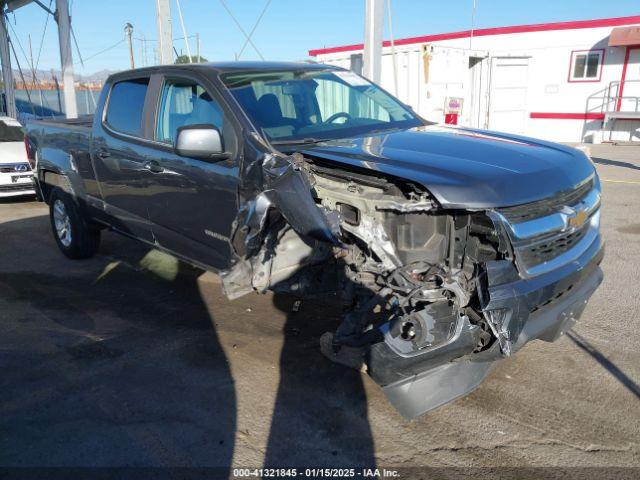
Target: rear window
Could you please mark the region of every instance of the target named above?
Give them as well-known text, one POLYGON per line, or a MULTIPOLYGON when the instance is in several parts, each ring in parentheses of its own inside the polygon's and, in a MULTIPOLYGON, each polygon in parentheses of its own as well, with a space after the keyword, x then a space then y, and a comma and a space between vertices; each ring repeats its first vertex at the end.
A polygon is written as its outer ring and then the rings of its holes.
POLYGON ((111 90, 107 111, 106 122, 113 129, 126 134, 137 136, 142 136, 142 121, 144 102, 149 82, 149 78, 122 81, 114 84, 111 90))
POLYGON ((0 142, 19 142, 23 141, 24 137, 24 131, 18 122, 12 121, 8 121, 0 120, 0 142))

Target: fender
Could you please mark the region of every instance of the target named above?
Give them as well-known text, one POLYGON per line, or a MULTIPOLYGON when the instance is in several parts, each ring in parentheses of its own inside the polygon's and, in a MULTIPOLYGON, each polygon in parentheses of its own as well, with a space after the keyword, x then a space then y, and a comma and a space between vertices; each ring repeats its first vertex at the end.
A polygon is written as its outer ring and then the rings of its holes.
POLYGON ((36 181, 41 192, 43 200, 47 203, 52 188, 56 187, 61 189, 76 199, 84 194, 84 190, 82 180, 79 175, 77 169, 72 153, 65 152, 61 150, 50 148, 46 148, 36 151, 36 181))
POLYGON ((53 188, 59 188, 68 194, 75 198, 76 195, 71 182, 68 176, 62 173, 46 170, 40 170, 38 173, 38 178, 44 199, 47 203, 50 195, 53 188))

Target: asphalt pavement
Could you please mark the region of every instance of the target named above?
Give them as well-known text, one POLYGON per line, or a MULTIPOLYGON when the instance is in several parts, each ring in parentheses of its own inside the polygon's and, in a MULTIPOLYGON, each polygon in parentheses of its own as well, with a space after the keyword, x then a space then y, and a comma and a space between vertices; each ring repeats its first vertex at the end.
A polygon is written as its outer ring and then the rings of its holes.
POLYGON ((470 395, 412 421, 404 420, 387 402, 382 392, 366 375, 329 362, 319 353, 319 335, 336 327, 340 314, 333 298, 298 301, 289 296, 253 294, 231 302, 222 295, 218 278, 177 261, 172 257, 112 233, 105 233, 99 255, 89 260, 69 261, 57 249, 50 230, 46 205, 31 201, 0 201, 0 466, 170 466, 286 466, 475 467, 640 467, 640 146, 591 146, 591 153, 603 180, 602 228, 608 249, 603 264, 605 279, 573 331, 555 343, 532 342, 512 358, 501 361, 481 387, 470 395))

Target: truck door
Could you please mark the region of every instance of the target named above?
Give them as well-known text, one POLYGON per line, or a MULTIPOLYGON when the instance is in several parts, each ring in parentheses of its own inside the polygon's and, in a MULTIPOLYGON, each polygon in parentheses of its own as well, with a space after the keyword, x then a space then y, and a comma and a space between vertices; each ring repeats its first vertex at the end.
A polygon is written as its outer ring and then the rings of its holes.
POLYGON ((145 138, 144 112, 149 95, 150 77, 143 77, 114 81, 108 94, 101 121, 96 121, 91 149, 91 156, 105 209, 114 227, 137 238, 148 241, 153 241, 146 205, 143 199, 147 194, 153 174, 147 169, 149 160, 139 145, 145 138))
POLYGON ((204 86, 204 82, 190 77, 186 71, 183 76, 166 76, 161 83, 157 106, 153 148, 145 149, 149 158, 154 157, 154 172, 151 187, 145 199, 155 238, 161 246, 198 262, 219 269, 227 267, 231 253, 229 241, 232 224, 237 214, 238 160, 238 136, 232 120, 232 115, 223 105, 213 85, 204 86), (223 160, 201 160, 177 155, 172 148, 179 127, 193 124, 207 124, 216 126, 222 133, 225 150, 230 152, 230 158, 223 160))

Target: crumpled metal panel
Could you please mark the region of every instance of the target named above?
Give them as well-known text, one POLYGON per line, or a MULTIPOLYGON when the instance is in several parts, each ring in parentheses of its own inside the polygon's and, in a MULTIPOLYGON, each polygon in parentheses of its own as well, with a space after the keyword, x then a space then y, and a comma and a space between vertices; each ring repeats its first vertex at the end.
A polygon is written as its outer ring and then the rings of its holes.
POLYGON ((233 227, 231 242, 235 258, 231 268, 221 274, 225 294, 230 298, 237 298, 253 290, 253 276, 258 266, 255 262, 264 260, 264 255, 258 255, 264 249, 271 227, 277 224, 280 219, 284 219, 299 235, 338 245, 340 232, 338 212, 326 210, 316 204, 311 192, 312 188, 310 176, 302 167, 303 158, 298 155, 286 156, 275 153, 267 153, 259 160, 250 164, 243 173, 240 188, 240 208, 233 227))

